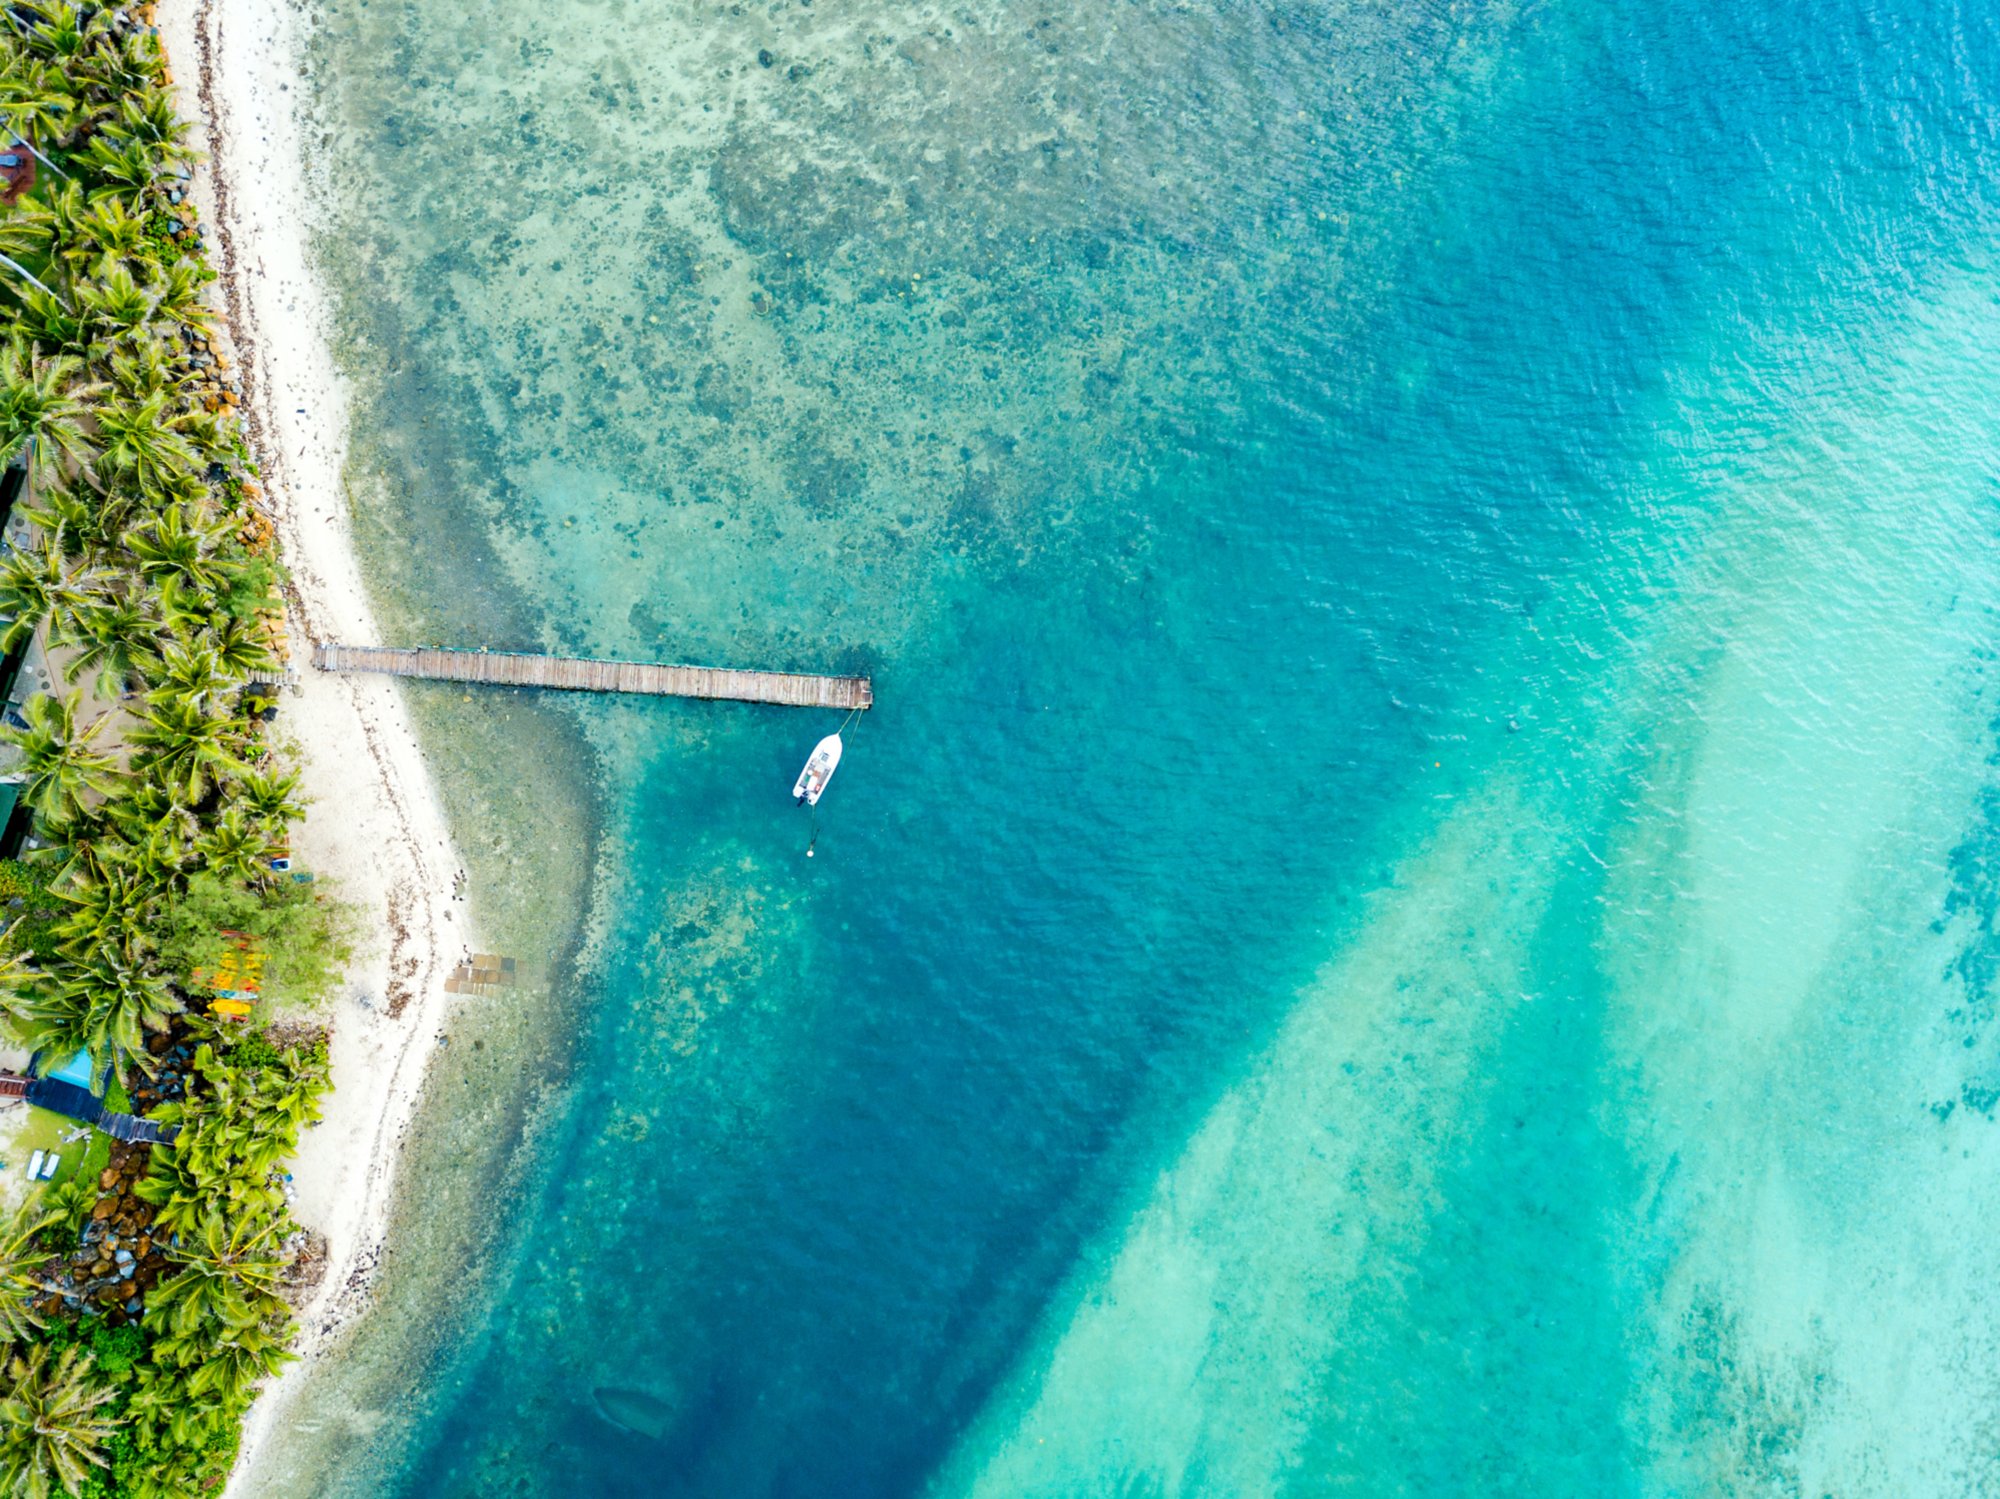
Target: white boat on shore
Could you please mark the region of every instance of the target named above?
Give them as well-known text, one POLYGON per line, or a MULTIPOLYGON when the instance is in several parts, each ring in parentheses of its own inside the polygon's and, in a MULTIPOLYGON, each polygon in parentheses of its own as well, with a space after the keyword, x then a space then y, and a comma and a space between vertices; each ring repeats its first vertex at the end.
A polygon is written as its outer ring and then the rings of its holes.
POLYGON ((794 785, 795 804, 815 806, 841 759, 842 743, 841 735, 837 732, 822 739, 815 747, 794 785))

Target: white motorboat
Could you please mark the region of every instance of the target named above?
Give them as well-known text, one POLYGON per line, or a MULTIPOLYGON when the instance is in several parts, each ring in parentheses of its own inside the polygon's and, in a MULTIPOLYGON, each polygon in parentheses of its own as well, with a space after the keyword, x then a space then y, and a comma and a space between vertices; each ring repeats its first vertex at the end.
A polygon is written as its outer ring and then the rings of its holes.
POLYGON ((822 739, 815 747, 794 785, 795 803, 801 805, 816 804, 839 763, 842 752, 841 735, 837 732, 822 739))

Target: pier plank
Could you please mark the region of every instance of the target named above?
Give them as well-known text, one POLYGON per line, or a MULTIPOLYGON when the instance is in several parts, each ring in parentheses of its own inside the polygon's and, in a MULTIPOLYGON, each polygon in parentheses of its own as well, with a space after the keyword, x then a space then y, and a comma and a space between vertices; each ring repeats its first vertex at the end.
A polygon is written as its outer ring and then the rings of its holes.
POLYGON ((872 680, 868 677, 786 673, 460 649, 368 647, 329 643, 315 647, 314 665, 323 672, 384 674, 426 679, 584 691, 611 692, 845 709, 867 709, 873 706, 872 680))

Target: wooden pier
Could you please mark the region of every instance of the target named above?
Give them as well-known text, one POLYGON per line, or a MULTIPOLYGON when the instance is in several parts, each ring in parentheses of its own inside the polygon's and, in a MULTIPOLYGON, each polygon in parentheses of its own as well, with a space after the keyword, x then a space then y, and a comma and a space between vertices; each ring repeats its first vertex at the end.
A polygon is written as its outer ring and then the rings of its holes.
POLYGON ((373 673, 437 680, 566 690, 658 695, 838 709, 867 709, 873 705, 872 681, 869 677, 799 674, 442 648, 392 648, 321 644, 314 649, 314 664, 321 671, 373 673))

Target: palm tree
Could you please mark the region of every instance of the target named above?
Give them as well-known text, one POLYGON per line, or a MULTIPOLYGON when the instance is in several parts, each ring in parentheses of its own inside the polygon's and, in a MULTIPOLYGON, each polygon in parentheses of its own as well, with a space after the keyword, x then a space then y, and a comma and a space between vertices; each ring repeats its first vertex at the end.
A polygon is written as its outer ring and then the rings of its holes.
MULTIPOLYGON (((35 1022, 47 997, 46 992, 35 985, 42 976, 23 965, 18 981, 0 992, 0 1016, 11 1022, 17 1033, 25 1033, 35 1022)), ((20 924, 18 920, 9 927, 9 933, 20 924)), ((10 956, 10 961, 18 961, 10 956)))
POLYGON ((190 859, 192 842, 199 829, 199 820, 171 789, 146 777, 132 780, 125 794, 106 804, 107 819, 130 845, 131 856, 167 876, 179 870, 190 859))
MULTIPOLYGON (((199 512, 205 512, 211 501, 206 474, 207 459, 202 457, 194 467, 167 471, 156 489, 140 496, 150 502, 150 514, 178 506, 191 508, 199 512)), ((209 440, 206 435, 212 415, 197 406, 177 415, 178 429, 191 445, 209 440)))
POLYGON ((45 1269, 53 1255, 33 1245, 34 1237, 44 1228, 57 1221, 58 1215, 33 1204, 17 1209, 11 1222, 0 1233, 0 1346, 25 1340, 43 1321, 30 1302, 38 1292, 46 1292, 52 1283, 45 1269))
POLYGON ((244 680, 256 673, 275 669, 277 662, 267 640, 262 624, 255 617, 247 618, 234 613, 219 620, 207 640, 224 672, 239 680, 244 680))
POLYGON ((252 770, 239 775, 234 786, 234 802, 268 825, 278 829, 305 816, 304 807, 296 798, 300 778, 297 773, 270 773, 252 770))
MULTIPOLYGON (((60 69, 38 58, 17 57, 11 61, 0 84, 0 119, 15 136, 31 146, 36 138, 58 145, 75 120, 79 105, 60 69)), ((59 175, 67 175, 38 150, 33 153, 59 175)))
POLYGON ((187 1371, 187 1390, 195 1396, 218 1396, 227 1401, 246 1400, 258 1380, 274 1375, 297 1356, 286 1350, 284 1339, 260 1326, 241 1330, 219 1344, 204 1339, 202 1345, 209 1355, 187 1371))
POLYGON ((64 0, 38 6, 43 18, 33 26, 30 38, 37 52, 56 61, 69 77, 78 77, 79 65, 91 58, 111 36, 110 14, 106 8, 71 4, 64 0))
MULTIPOLYGON (((237 439, 238 429, 234 413, 225 407, 212 411, 200 404, 195 404, 185 413, 181 430, 198 449, 211 454, 229 451, 237 439)), ((199 503, 207 498, 205 491, 187 496, 192 503, 199 503)))
POLYGON ((0 933, 0 1014, 13 1014, 16 1006, 23 1002, 42 977, 33 966, 30 958, 17 950, 15 938, 17 930, 25 918, 18 918, 0 933))
MULTIPOLYGON (((61 1182, 48 1185, 37 1200, 64 1232, 72 1235, 80 1233, 99 1196, 100 1190, 96 1177, 79 1174, 61 1182)), ((44 1289, 60 1289, 60 1282, 52 1282, 44 1289)))
POLYGON ((112 1434, 113 1424, 96 1412, 116 1396, 114 1388, 93 1378, 90 1357, 73 1345, 52 1363, 48 1346, 39 1344, 16 1351, 5 1367, 7 1393, 0 1397, 0 1484, 25 1499, 47 1499, 55 1486, 76 1495, 91 1467, 106 1466, 100 1449, 112 1434))
POLYGON ((212 873, 254 883, 267 873, 271 849, 270 833, 240 806, 230 806, 195 846, 195 850, 212 873))
POLYGON ((27 777, 22 798, 44 822, 59 823, 83 809, 86 795, 108 795, 118 783, 118 773, 111 757, 91 746, 105 723, 103 715, 80 727, 76 721, 81 694, 74 691, 59 698, 46 693, 33 695, 24 707, 25 729, 0 724, 0 740, 21 749, 27 777))
POLYGON ((199 456, 181 431, 185 418, 169 409, 166 397, 157 393, 140 402, 112 401, 99 408, 97 419, 101 452, 100 465, 110 474, 130 478, 142 492, 160 492, 166 488, 170 478, 198 468, 199 456))
POLYGON ((79 648, 64 668, 65 679, 72 682, 85 672, 92 673, 93 691, 100 697, 119 696, 136 671, 158 622, 141 596, 99 592, 77 609, 70 639, 79 648))
POLYGON ((92 564, 102 551, 105 534, 101 521, 101 498, 83 482, 73 482, 43 486, 38 504, 21 508, 20 514, 35 525, 60 553, 64 563, 79 562, 92 564))
POLYGON ((105 331, 107 341, 115 348, 126 343, 151 320, 153 312, 152 300, 124 266, 117 266, 80 287, 75 295, 79 308, 105 331))
MULTIPOLYGON (((122 199, 114 197, 92 200, 90 208, 77 223, 79 238, 70 251, 80 261, 98 265, 107 259, 114 262, 139 259, 149 248, 148 227, 144 216, 130 212, 122 199)), ((96 146, 101 137, 91 143, 96 146)))
POLYGON ((16 313, 17 330, 40 346, 74 358, 89 366, 104 352, 95 335, 95 326, 91 319, 38 283, 37 288, 19 292, 20 307, 16 313))
POLYGON ((0 226, 0 252, 11 256, 40 257, 48 254, 54 233, 54 219, 47 209, 32 199, 24 199, 16 203, 0 226))
POLYGON ((212 603, 191 588, 180 573, 166 572, 155 578, 152 604, 160 616, 162 636, 182 640, 193 639, 206 629, 213 615, 212 603))
MULTIPOLYGON (((173 346, 165 339, 156 335, 129 340, 112 356, 111 377, 114 388, 127 399, 141 403, 158 393, 177 398, 190 377, 173 346)), ((155 315, 174 316, 168 311, 167 300, 173 294, 173 272, 171 268, 159 290, 160 300, 155 315)))
POLYGON ((240 1418, 240 1410, 217 1400, 189 1400, 185 1379, 174 1369, 141 1363, 133 1372, 127 1409, 140 1449, 150 1455, 143 1471, 129 1476, 131 1499, 184 1499, 219 1488, 221 1475, 208 1471, 220 1441, 240 1418))
POLYGON ((163 269, 155 289, 157 294, 156 317, 169 320, 198 331, 206 331, 211 325, 216 314, 202 294, 202 288, 214 278, 214 271, 192 260, 181 259, 163 269))
POLYGON ((96 395, 98 388, 77 382, 78 360, 65 354, 38 359, 28 342, 16 338, 9 347, 4 363, 0 363, 0 460, 9 459, 25 449, 32 476, 39 483, 49 478, 53 465, 64 458, 80 466, 88 462, 91 448, 82 423, 90 408, 80 396, 96 395))
POLYGON ((179 502, 164 509, 130 532, 125 540, 147 578, 157 580, 176 576, 198 594, 212 593, 226 582, 237 567, 218 558, 215 551, 229 539, 226 524, 204 518, 194 505, 179 502))
POLYGON ((64 558, 63 535, 59 532, 30 547, 6 550, 0 557, 0 614, 10 621, 0 636, 0 648, 11 650, 47 620, 51 638, 59 643, 76 624, 78 612, 84 605, 96 574, 87 566, 69 567, 64 558))
POLYGON ((295 1052, 287 1052, 277 1067, 236 1067, 220 1061, 206 1042, 197 1049, 194 1072, 201 1080, 200 1090, 185 1103, 169 1103, 155 1110, 152 1118, 181 1125, 171 1149, 154 1151, 149 1175, 137 1186, 137 1195, 154 1207, 156 1232, 191 1236, 220 1200, 236 1215, 280 1217, 285 1203, 274 1176, 281 1161, 294 1149, 301 1130, 319 1117, 317 1070, 295 1052))
POLYGON ((88 224, 92 207, 81 183, 70 179, 46 192, 45 201, 51 239, 50 262, 52 272, 59 265, 68 268, 86 267, 98 258, 88 224))
POLYGON ((174 637, 159 645, 157 657, 145 663, 144 670, 148 685, 147 700, 158 707, 175 700, 205 710, 234 683, 214 647, 205 641, 174 637))
POLYGON ((189 127, 179 116, 173 96, 168 89, 147 83, 126 92, 119 103, 119 132, 154 144, 163 156, 178 160, 192 159, 197 155, 184 144, 189 127))
POLYGON ((94 181, 103 184, 94 195, 103 202, 123 206, 128 200, 137 207, 154 181, 168 166, 168 155, 157 143, 110 131, 100 131, 74 159, 94 181))
POLYGON ((145 1322, 149 1329, 184 1338, 205 1327, 235 1333, 252 1328, 283 1309, 275 1294, 287 1263, 277 1244, 280 1225, 278 1218, 242 1215, 227 1223, 220 1211, 210 1208, 192 1234, 183 1234, 167 1254, 184 1267, 175 1277, 160 1284, 147 1299, 145 1322))
POLYGON ((181 1008, 162 978, 149 973, 109 945, 103 945, 82 961, 57 970, 54 988, 44 996, 31 997, 23 1006, 19 1026, 35 1046, 69 1055, 85 1049, 107 1073, 123 1082, 132 1064, 150 1077, 157 1065, 145 1045, 147 1031, 160 1029, 181 1008))
POLYGON ((156 912, 166 889, 165 871, 152 861, 129 858, 101 863, 95 877, 59 889, 55 892, 70 907, 57 928, 61 952, 74 959, 86 960, 101 948, 111 950, 127 963, 134 961, 141 951, 151 946, 156 912))
POLYGON ((132 744, 141 750, 144 768, 190 803, 199 803, 211 776, 241 771, 241 763, 235 751, 247 727, 236 718, 210 715, 197 703, 170 695, 153 706, 129 736, 132 744))
POLYGON ((85 68, 87 75, 113 95, 122 95, 135 87, 154 83, 164 65, 159 40, 145 29, 109 34, 102 39, 85 68))
POLYGON ((286 1053, 283 1067, 237 1067, 221 1062, 206 1043, 198 1051, 198 1069, 204 1077, 203 1120, 214 1150, 226 1151, 233 1164, 254 1179, 267 1176, 292 1149, 302 1128, 320 1118, 317 1095, 307 1069, 295 1053, 286 1053))

